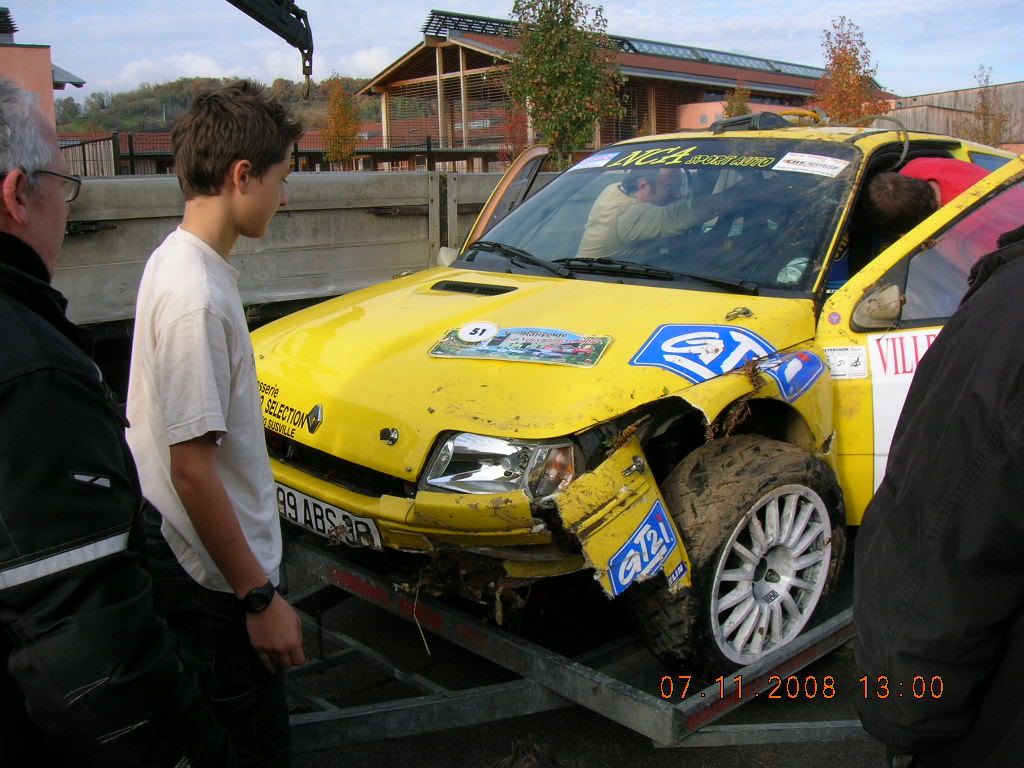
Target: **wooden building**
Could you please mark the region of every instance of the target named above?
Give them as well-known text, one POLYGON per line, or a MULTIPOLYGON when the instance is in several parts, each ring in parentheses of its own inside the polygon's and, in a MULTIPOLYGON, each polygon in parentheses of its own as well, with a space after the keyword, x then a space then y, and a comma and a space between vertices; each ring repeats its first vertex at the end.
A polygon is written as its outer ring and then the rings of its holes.
MULTIPOLYGON (((408 164, 411 153, 421 159, 429 147, 433 163, 459 163, 451 170, 484 170, 506 144, 515 143, 513 133, 526 125, 523 117, 516 114, 504 88, 508 65, 518 48, 514 21, 433 10, 423 26, 423 40, 377 75, 359 93, 380 97, 382 118, 378 146, 364 139, 359 154, 371 158, 374 164, 397 162, 408 164)), ((647 133, 706 127, 720 115, 725 97, 741 81, 750 91, 754 110, 773 111, 804 104, 824 70, 820 68, 698 47, 612 35, 617 63, 626 79, 622 94, 624 117, 595 126, 593 147, 647 133)))

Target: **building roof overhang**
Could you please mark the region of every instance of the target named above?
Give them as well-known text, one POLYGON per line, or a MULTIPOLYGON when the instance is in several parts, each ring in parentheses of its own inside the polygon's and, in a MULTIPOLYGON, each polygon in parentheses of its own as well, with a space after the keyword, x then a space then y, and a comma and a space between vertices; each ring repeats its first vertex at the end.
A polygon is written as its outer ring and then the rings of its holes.
MULTIPOLYGON (((723 78, 660 70, 625 66, 621 68, 622 74, 631 79, 650 79, 686 83, 731 89, 736 88, 738 84, 738 78, 723 78)), ((779 85, 768 83, 761 83, 743 78, 742 82, 745 87, 755 92, 768 92, 774 94, 789 95, 805 97, 812 95, 813 89, 779 85)))
POLYGON ((402 69, 425 51, 431 51, 438 47, 455 45, 487 55, 507 60, 515 53, 497 46, 492 46, 481 40, 467 38, 457 31, 453 31, 448 34, 440 37, 432 35, 425 35, 423 41, 412 48, 405 54, 379 73, 371 78, 369 82, 356 92, 359 97, 379 93, 381 86, 396 78, 402 69))
POLYGON ((81 89, 86 83, 83 79, 64 69, 55 64, 51 64, 53 88, 56 90, 63 90, 67 84, 81 89))

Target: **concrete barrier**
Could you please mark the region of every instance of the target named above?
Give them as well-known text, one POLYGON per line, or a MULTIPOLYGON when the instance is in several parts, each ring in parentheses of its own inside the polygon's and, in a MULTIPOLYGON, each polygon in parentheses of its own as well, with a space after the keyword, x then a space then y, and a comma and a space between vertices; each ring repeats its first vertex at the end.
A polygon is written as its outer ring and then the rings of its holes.
MULTIPOLYGON (((440 245, 461 246, 477 214, 500 178, 500 174, 376 173, 294 173, 288 179, 289 202, 273 219, 268 235, 258 240, 240 238, 232 262, 241 272, 239 287, 243 302, 250 308, 340 295, 430 265, 440 245)), ((123 325, 133 317, 138 284, 147 258, 180 221, 184 203, 175 177, 166 176, 86 178, 80 196, 71 206, 69 229, 53 284, 69 298, 69 315, 76 323, 94 326, 115 323, 123 325)), ((555 175, 542 174, 538 189, 555 175)))

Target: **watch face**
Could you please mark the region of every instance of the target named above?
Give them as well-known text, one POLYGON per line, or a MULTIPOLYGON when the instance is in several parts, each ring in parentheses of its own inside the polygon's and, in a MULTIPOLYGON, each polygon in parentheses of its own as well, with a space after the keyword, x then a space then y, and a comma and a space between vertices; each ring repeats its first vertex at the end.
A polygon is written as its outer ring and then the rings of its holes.
POLYGON ((269 584, 252 590, 245 596, 245 607, 248 612, 260 612, 266 609, 269 605, 273 598, 274 592, 272 585, 269 584))

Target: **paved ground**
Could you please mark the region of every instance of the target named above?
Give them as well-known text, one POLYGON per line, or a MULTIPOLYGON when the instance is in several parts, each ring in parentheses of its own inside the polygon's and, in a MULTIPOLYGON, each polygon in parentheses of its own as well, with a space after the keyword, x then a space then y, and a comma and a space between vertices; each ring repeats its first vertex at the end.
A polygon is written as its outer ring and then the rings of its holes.
MULTIPOLYGON (((564 765, 579 768, 654 768, 688 766, 723 768, 807 768, 825 766, 849 768, 880 768, 884 763, 883 749, 865 736, 851 741, 825 741, 820 737, 800 743, 739 746, 659 748, 643 736, 579 706, 570 707, 424 735, 387 738, 296 756, 293 768, 379 768, 383 766, 465 768, 487 768, 510 753, 513 739, 533 738, 564 765)), ((454 690, 517 679, 514 675, 428 633, 429 655, 415 625, 354 598, 325 613, 325 628, 346 634, 387 655, 405 669, 418 672, 454 690)), ((857 687, 851 649, 844 646, 800 673, 821 682, 829 674, 838 682, 832 699, 769 700, 762 695, 716 723, 789 723, 854 720, 857 687)), ((392 680, 376 666, 354 655, 350 661, 323 675, 315 674, 303 680, 305 688, 344 708, 413 695, 413 689, 392 680)), ((599 615, 584 601, 582 617, 566 611, 546 618, 556 631, 569 635, 568 645, 581 637, 591 637, 623 619, 621 612, 612 611, 599 615)), ((657 662, 649 658, 636 683, 657 696, 661 672, 657 662)), ((315 652, 315 630, 306 632, 308 651, 315 652)), ((295 593, 309 586, 293 576, 295 593)))

